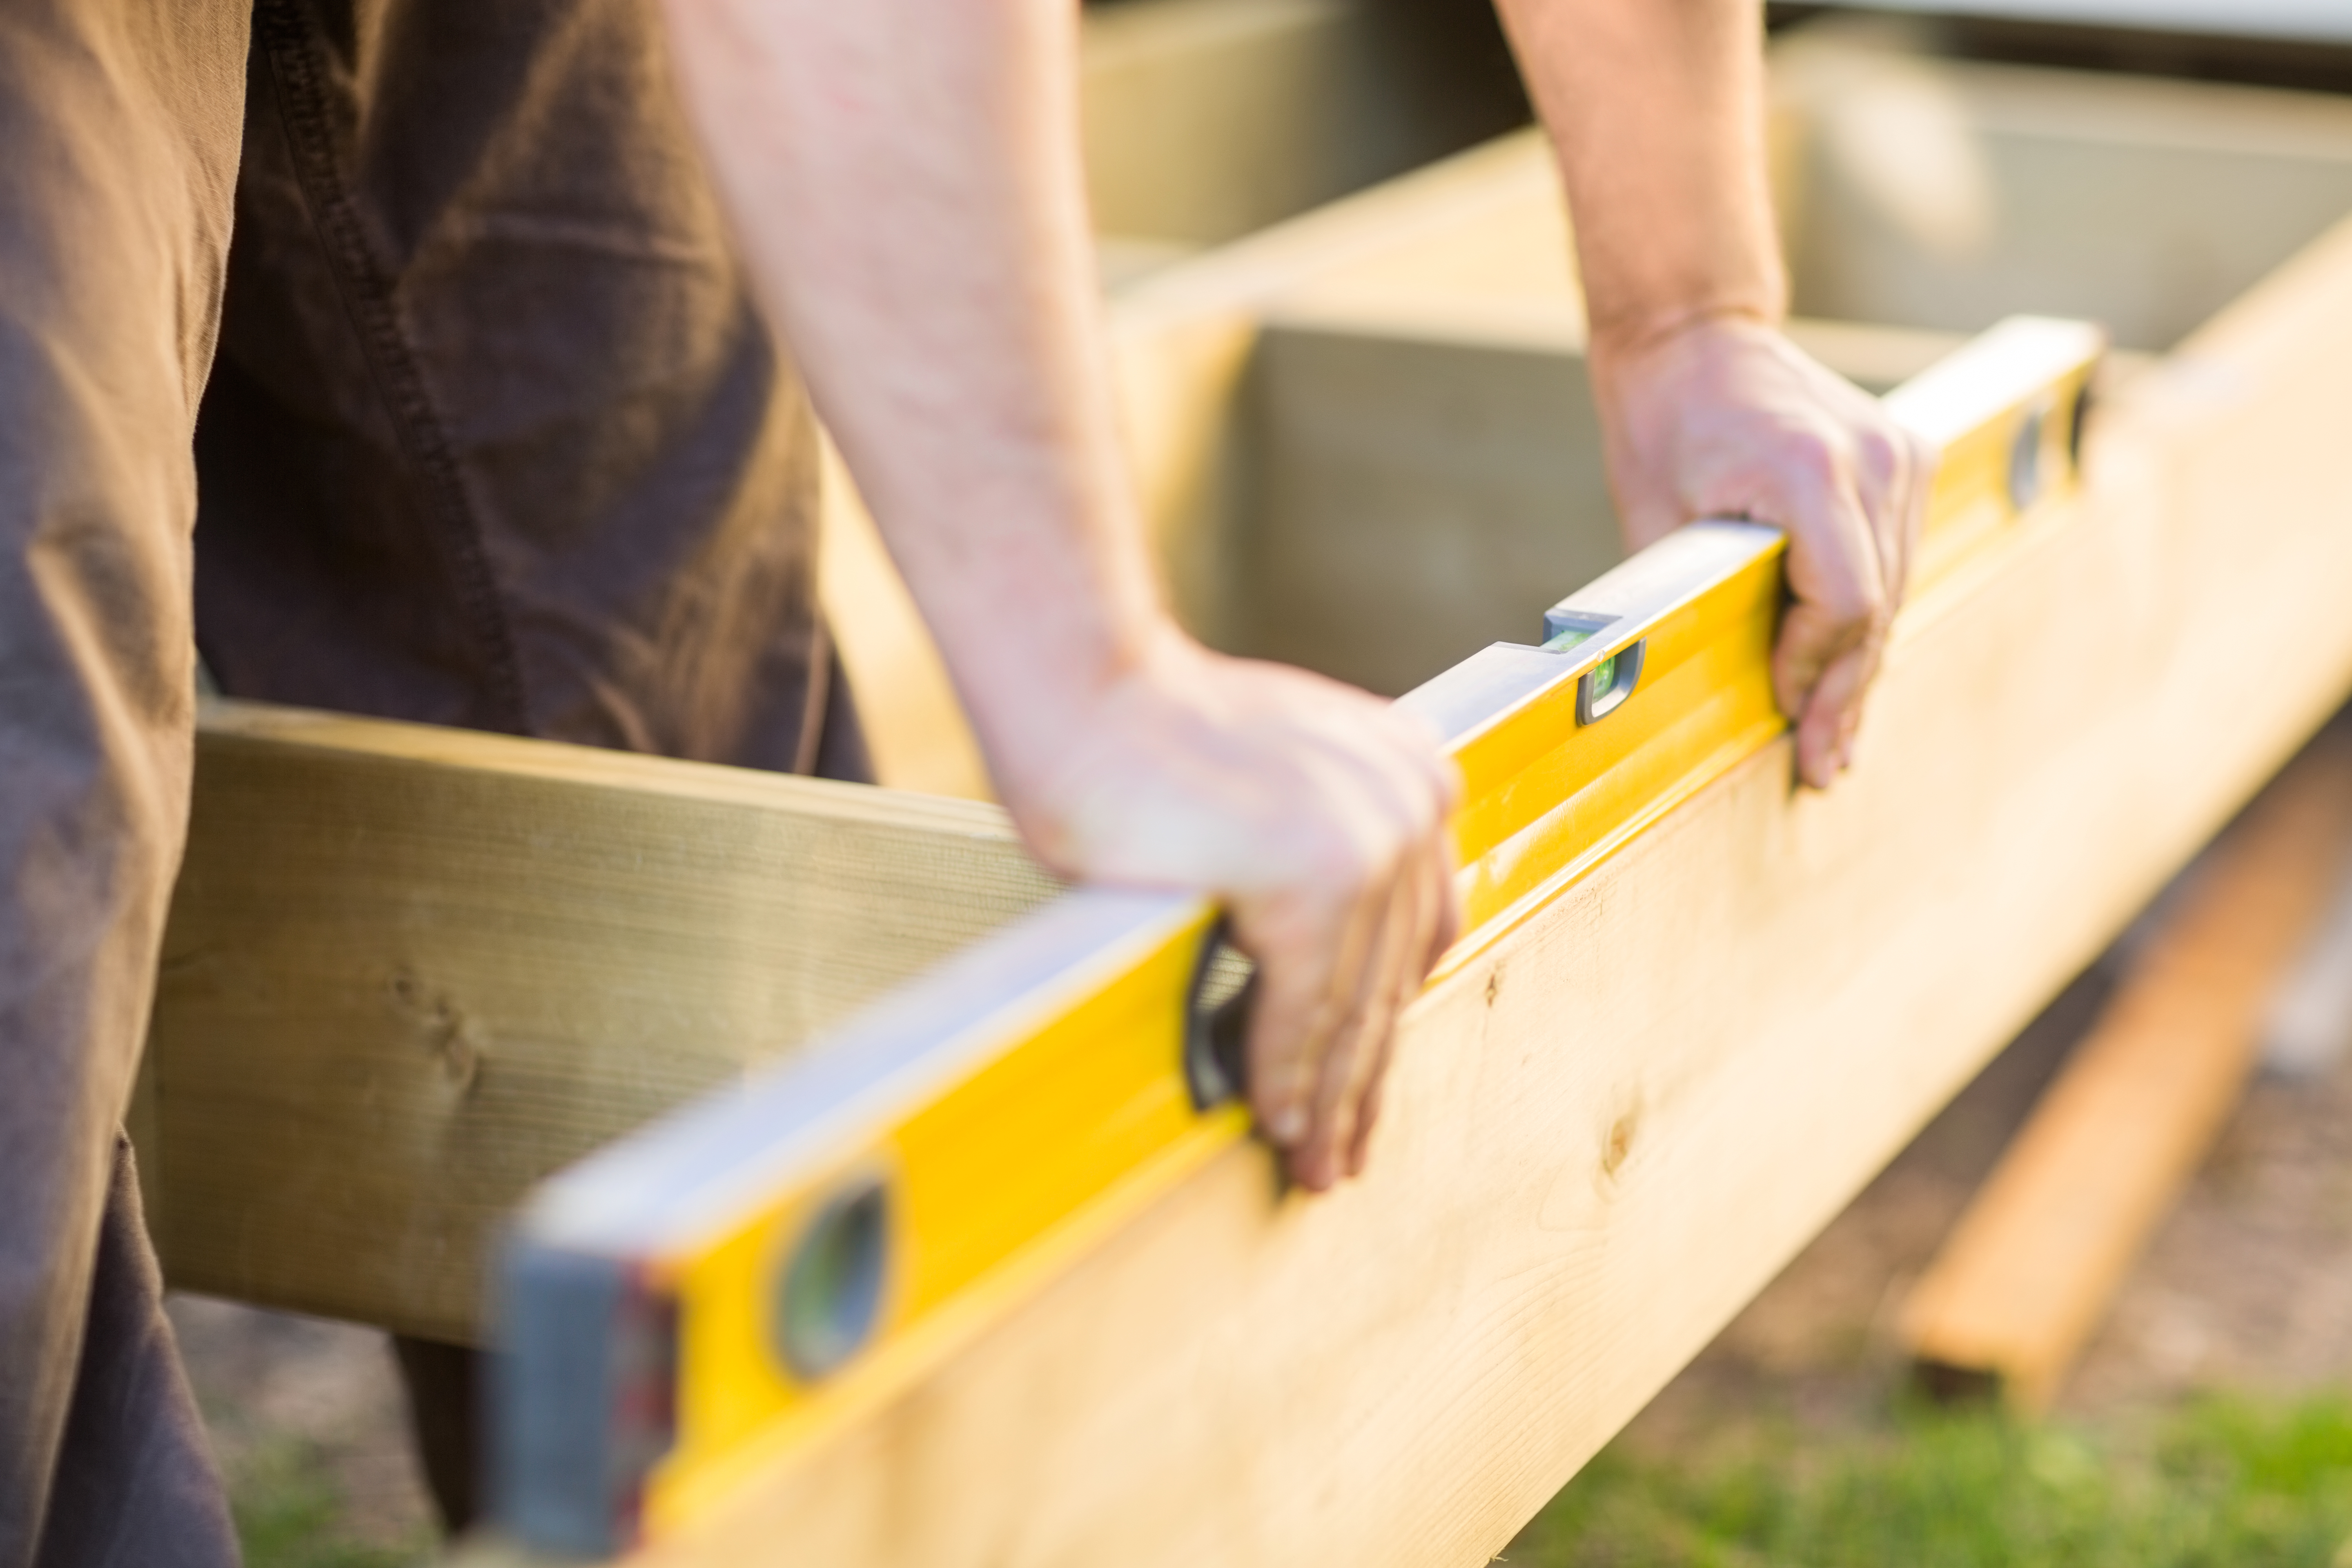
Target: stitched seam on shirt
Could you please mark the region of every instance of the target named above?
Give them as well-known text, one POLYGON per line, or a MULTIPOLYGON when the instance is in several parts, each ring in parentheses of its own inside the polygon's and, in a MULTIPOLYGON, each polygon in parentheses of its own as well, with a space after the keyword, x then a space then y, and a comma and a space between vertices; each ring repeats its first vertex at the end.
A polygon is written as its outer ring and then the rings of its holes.
POLYGON ((326 89, 310 32, 289 4, 265 0, 256 13, 305 203, 374 382, 405 455, 424 482, 426 512, 439 532, 468 628, 488 668, 491 695, 513 733, 530 733, 529 705, 513 631, 496 585, 478 521, 467 500, 452 443, 425 386, 422 372, 399 324, 390 282, 373 261, 354 200, 337 170, 326 89))

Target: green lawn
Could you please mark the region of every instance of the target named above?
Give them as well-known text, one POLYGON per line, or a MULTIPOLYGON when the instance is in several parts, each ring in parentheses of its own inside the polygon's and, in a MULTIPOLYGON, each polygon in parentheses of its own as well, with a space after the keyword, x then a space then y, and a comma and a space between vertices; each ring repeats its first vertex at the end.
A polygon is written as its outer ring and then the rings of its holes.
POLYGON ((1986 1410, 1952 1414, 1907 1409, 1873 1430, 1824 1437, 1766 1425, 1670 1461, 1612 1447, 1546 1509, 1505 1554, 1505 1563, 1536 1568, 1957 1568, 2049 1564, 2082 1568, 2260 1568, 2274 1564, 2352 1568, 2352 1400, 2334 1396, 2289 1405, 2210 1398, 2160 1417, 2092 1430, 2021 1426, 1986 1410))
MULTIPOLYGON (((1518 1568, 2352 1568, 2352 1399, 2334 1396, 2293 1404, 2210 1398, 2158 1418, 2094 1429, 2019 1426, 1989 1411, 1904 1410, 1868 1430, 1801 1434, 1792 1426, 1751 1422, 1672 1461, 1612 1446, 1546 1509, 1503 1556, 1518 1568)), ((400 1568, 422 1560, 423 1542, 397 1548, 355 1542, 341 1526, 340 1498, 314 1453, 289 1444, 238 1466, 231 1489, 251 1568, 400 1568)))
POLYGON ((426 1561, 431 1544, 423 1540, 396 1546, 354 1540, 345 1522, 343 1501, 326 1466, 313 1448, 290 1440, 268 1447, 232 1468, 228 1479, 232 1505, 248 1568, 404 1568, 426 1561))

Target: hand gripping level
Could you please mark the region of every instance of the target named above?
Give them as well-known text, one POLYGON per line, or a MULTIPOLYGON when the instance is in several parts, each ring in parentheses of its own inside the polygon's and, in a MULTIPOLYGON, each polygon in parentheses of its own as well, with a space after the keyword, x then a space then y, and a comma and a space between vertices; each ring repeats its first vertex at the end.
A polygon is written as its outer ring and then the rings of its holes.
MULTIPOLYGON (((1237 967, 1219 957, 1217 910, 1202 898, 1077 889, 968 949, 747 1088, 685 1110, 550 1180, 520 1212, 501 1259, 495 1455, 499 1517, 526 1545, 600 1556, 679 1531, 932 1367, 1103 1236, 1246 1133, 1232 1007, 1213 1005, 1237 967)), ((1780 732, 1768 661, 1783 600, 1781 533, 1747 522, 1706 521, 1676 531, 1549 611, 1541 646, 1495 644, 1400 700, 1434 722, 1465 778, 1456 832, 1466 931, 1440 973, 1493 942, 1664 813, 1780 732)), ((1973 548, 2071 479, 2084 399, 2103 339, 2082 323, 2021 318, 2004 323, 1887 397, 1890 413, 1942 451, 1913 584, 1949 573, 1973 548)))

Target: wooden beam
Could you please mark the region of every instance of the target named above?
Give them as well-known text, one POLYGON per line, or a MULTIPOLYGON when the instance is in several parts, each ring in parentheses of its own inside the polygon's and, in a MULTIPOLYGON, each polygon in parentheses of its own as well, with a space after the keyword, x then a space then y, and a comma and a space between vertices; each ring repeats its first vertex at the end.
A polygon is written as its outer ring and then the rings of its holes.
MULTIPOLYGON (((1112 324, 1135 463, 1179 614, 1198 635, 1232 652, 1287 659, 1382 691, 1400 692, 1490 640, 1525 635, 1530 613, 1621 558, 1586 384, 1582 303, 1556 168, 1541 135, 1528 132, 1505 138, 1146 279, 1116 299, 1112 324)), ((1790 327, 1801 344, 1874 392, 1907 379, 1964 340, 1947 331, 1804 320, 1790 327)))
MULTIPOLYGON (((170 1276, 184 1286, 458 1340, 478 1333, 483 1238, 531 1180, 804 1035, 1022 906, 1046 885, 1020 856, 1001 813, 723 772, 728 807, 713 816, 711 770, 463 734, 220 707, 205 727, 192 848, 179 890, 138 1121, 170 1276), (706 878, 709 901, 662 920, 693 921, 649 945, 633 922, 706 878), (942 879, 927 879, 912 845, 940 847, 942 879), (766 859, 734 849, 764 835, 783 835, 766 859), (585 887, 594 896, 561 922, 551 916, 585 887), (593 837, 608 837, 625 861, 597 859, 593 837)), ((1397 437, 1428 416, 1411 372, 1432 362, 1445 395, 1508 412, 1532 375, 1580 390, 1581 360, 1551 338, 1566 251, 1542 146, 1526 138, 1355 218, 1343 212, 1337 247, 1306 230, 1239 274, 1204 264, 1201 293, 1129 345, 1129 363, 1184 366, 1187 325, 1223 331, 1270 291, 1323 309, 1317 341, 1359 342, 1379 365, 1380 427, 1397 437), (1481 321, 1399 326, 1396 297, 1303 288, 1330 274, 1358 290, 1426 283, 1443 310, 1457 264, 1513 236, 1541 247, 1529 275, 1522 307, 1481 321)), ((987 786, 939 659, 836 466, 828 474, 824 581, 887 780, 975 795, 987 786)), ((1588 574, 1574 557, 1517 581, 1437 584, 1393 575, 1362 602, 1386 624, 1378 637, 1299 647, 1308 663, 1377 685, 1382 672, 1356 653, 1384 639, 1428 671, 1444 666, 1444 638, 1532 634, 1533 612, 1513 618, 1532 581, 1547 604, 1588 574)), ((1448 463, 1443 431, 1392 445, 1426 467, 1425 489, 1465 489, 1471 505, 1534 539, 1584 489, 1597 493, 1597 456, 1523 410, 1475 464, 1448 463)), ((1265 533, 1297 563, 1281 585, 1307 626, 1360 552, 1343 515, 1291 486, 1265 533)), ((1280 427, 1278 446, 1299 468, 1350 460, 1280 427)), ((1400 490, 1384 513, 1404 539, 1446 521, 1403 507, 1400 490)), ((1595 566, 1615 557, 1612 534, 1590 552, 1595 566)))
MULTIPOLYGON (((1420 464, 1432 494, 1447 485, 1485 484, 1476 503, 1482 518, 1515 518, 1524 539, 1539 541, 1548 519, 1573 512, 1573 485, 1596 489, 1574 433, 1550 423, 1575 388, 1580 328, 1552 172, 1539 142, 1528 136, 1498 143, 1164 274, 1120 298, 1114 322, 1141 474, 1192 621, 1233 647, 1249 647, 1280 610, 1242 591, 1250 552, 1278 546, 1289 562, 1288 605, 1302 624, 1347 626, 1313 592, 1362 571, 1364 529, 1393 528, 1416 549, 1431 542, 1430 521, 1368 510, 1351 524, 1349 491, 1330 482, 1366 454, 1339 444, 1321 453, 1298 425, 1271 419, 1254 435, 1236 414, 1266 318, 1285 341, 1383 356, 1391 402, 1364 405, 1370 429, 1385 426, 1399 461, 1420 464), (1499 409, 1494 477, 1447 469, 1448 443, 1424 432, 1443 414, 1401 370, 1436 365, 1444 384, 1475 405, 1499 409), (1260 541, 1237 536, 1249 485, 1280 483, 1289 499, 1260 541), (1534 375, 1547 378, 1554 399, 1513 413, 1506 392, 1534 375), (1317 486, 1333 501, 1310 503, 1317 486)), ((793 1035, 752 1018, 710 1047, 692 1072, 640 1066, 611 1054, 587 1074, 583 1103, 597 1102, 615 1079, 635 1086, 557 1135, 494 1133, 503 1111, 474 1110, 464 1122, 481 1147, 467 1152, 458 1183, 460 1217, 417 1219, 436 1267, 414 1274, 392 1268, 339 1288, 312 1278, 326 1268, 260 1258, 282 1237, 306 1247, 311 1233, 271 1218, 234 1219, 229 1196, 269 1188, 257 1157, 215 1194, 177 1199, 160 1194, 156 1210, 168 1230, 186 1233, 186 1247, 171 1246, 182 1278, 279 1301, 454 1334, 470 1331, 476 1290, 471 1271, 484 1217, 531 1175, 793 1035), (489 1151, 510 1143, 537 1152, 501 1165, 489 1151)), ((177 1107, 163 1121, 221 1128, 188 1136, 216 1141, 234 1162, 236 1116, 274 1110, 292 1099, 270 1096, 268 1072, 247 1067, 317 1055, 315 1025, 342 1030, 352 1016, 375 1020, 352 1037, 370 1052, 383 1047, 382 973, 360 980, 365 1002, 344 1001, 306 1021, 296 1002, 272 998, 268 953, 309 955, 294 931, 266 933, 256 924, 247 997, 205 999, 166 974, 158 1060, 177 1107), (169 1043, 184 1028, 191 1039, 219 1039, 224 1087, 214 1089, 194 1063, 208 1051, 169 1043)), ((1511 636, 1517 628, 1509 595, 1525 585, 1475 583, 1448 597, 1431 584, 1391 578, 1354 625, 1355 653, 1337 633, 1299 637, 1287 652, 1364 680, 1388 684, 1395 676, 1360 656, 1384 636, 1404 644, 1426 633, 1429 668, 1444 662, 1437 637, 1511 636)), ((365 1223, 377 1226, 394 1194, 422 1190, 414 1180, 455 1132, 394 1132, 400 1117, 387 1109, 375 1127, 404 1150, 365 1223)), ((1832 352, 1885 363, 1931 351, 1941 340, 1904 330, 1822 327, 1832 352)), ((209 816, 200 817, 189 897, 201 894, 205 866, 235 867, 251 848, 206 848, 209 816)), ((919 720, 908 728, 919 742, 951 722, 954 711, 934 657, 927 666, 944 720, 919 720)), ((369 1083, 375 1068, 338 1079, 320 1058, 304 1093, 369 1083)), ((532 1029, 515 1021, 534 1005, 526 982, 510 993, 523 1014, 486 1003, 506 1034, 532 1029)), ((418 1109, 431 1129, 442 1112, 414 1086, 381 1104, 418 1109)), ((463 954, 481 994, 508 993, 478 954, 463 954)), ((370 916, 354 884, 352 907, 336 918, 357 932, 370 916)), ((201 1184, 195 1166, 168 1153, 150 1160, 201 1184)), ((246 821, 228 843, 257 844, 261 823, 246 821)), ((249 1213, 273 1216, 296 1203, 283 1194, 249 1213)), ((322 973, 319 987, 352 982, 355 971, 322 973)), ((401 829, 423 843, 430 825, 412 819, 401 829)), ((268 785, 299 800, 310 796, 296 784, 268 785)), ((535 1127, 537 1112, 518 1104, 511 1112, 535 1127)), ((908 963, 943 948, 909 949, 908 963)), ((1001 852, 1013 854, 997 818, 1001 852)), ((1543 583, 1540 595, 1573 584, 1543 583)), ((900 597, 898 621, 913 625, 900 597)), ((2190 420, 2190 446, 2204 427, 2190 420)), ((362 1234, 356 1221, 335 1234, 362 1234)), ((465 897, 462 886, 433 896, 465 897)))
POLYGON ((2092 445, 2092 491, 1939 583, 1905 613, 1853 776, 1830 795, 1791 794, 1785 744, 1730 773, 1520 930, 1425 995, 1407 1017, 1369 1177, 1323 1200, 1279 1195, 1262 1151, 1243 1148, 1214 1163, 964 1354, 699 1536, 647 1555, 649 1563, 778 1560, 893 1565, 1339 1562, 1365 1567, 1486 1561, 2254 791, 2352 690, 2352 626, 2339 601, 2352 573, 2352 475, 2333 459, 2337 413, 2352 396, 2352 228, 2344 229, 2117 395, 2092 445))
MULTIPOLYGON (((2352 685, 2352 630, 2336 602, 2352 569, 2352 485, 2328 459, 2352 383, 2352 237, 2336 237, 2121 393, 2095 447, 2092 499, 1940 584, 1906 613, 1854 779, 1828 798, 1790 796, 1781 751, 1740 769, 1414 1009, 1372 1180, 1328 1203, 1278 1202, 1255 1154, 1226 1158, 998 1332, 702 1544, 725 1561, 789 1550, 827 1562, 1470 1561, 1499 1545, 2247 795, 2352 685)), ((995 814, 586 752, 557 766, 523 743, 231 713, 208 723, 197 830, 159 998, 152 1108, 166 1260, 184 1283, 454 1337, 470 1331, 482 1229, 530 1176, 811 1028, 1044 892, 995 814)), ((1517 223, 1542 165, 1506 145, 1150 279, 1122 297, 1115 324, 1141 473, 1195 624, 1230 626, 1236 406, 1265 315, 1480 267, 1479 225, 1517 223)))
POLYGON ((2029 1414, 2045 1410, 2141 1248, 2219 1135, 2254 1063, 2268 1002, 2336 892, 2352 843, 2352 744, 2323 740, 2289 768, 2214 847, 2174 900, 2098 1021, 2041 1100, 1910 1295, 1902 1317, 1905 1346, 1932 1389, 1953 1393, 1991 1390, 2029 1414))
MULTIPOLYGON (((1537 640, 1542 613, 1566 584, 1591 581, 1624 556, 1585 363, 1580 313, 1567 268, 1556 194, 1539 195, 1556 236, 1538 254, 1556 257, 1558 296, 1466 301, 1436 289, 1400 288, 1392 298, 1300 289, 1267 314, 1242 401, 1251 458, 1247 491, 1234 500, 1229 646, 1238 652, 1303 665, 1380 692, 1398 695, 1496 639, 1537 640)), ((1791 335, 1837 370, 1878 392, 1915 374, 1966 341, 1948 334, 1800 321, 1791 335)), ((1525 153, 1548 170, 1545 150, 1530 139, 1525 153)))
MULTIPOLYGON (((1188 205, 1196 187, 1249 202, 1253 226, 1355 181, 1331 168, 1272 200, 1256 169, 1312 164, 1328 138, 1362 135, 1404 95, 1475 107, 1485 67, 1439 58, 1416 76, 1390 8, 1342 0, 1134 0, 1087 17, 1095 205, 1120 255, 1149 255, 1115 300, 1113 329, 1136 468, 1179 616, 1215 647, 1298 661, 1382 690, 1400 690, 1522 619, 1525 605, 1591 576, 1615 560, 1582 378, 1582 313, 1557 178, 1539 135, 1508 137, 1170 268, 1184 247, 1240 231, 1188 205), (1407 619, 1349 599, 1339 584, 1381 572, 1408 590, 1442 597, 1407 619), (1349 395, 1353 428, 1318 411, 1370 354, 1384 367, 1349 395), (1357 528, 1397 545, 1388 552, 1333 545, 1357 528), (1197 113, 1217 134, 1182 131, 1197 113), (1472 531, 1496 548, 1465 552, 1472 531)), ((1815 23, 1776 49, 1776 169, 1805 347, 1874 391, 1912 374, 1941 346, 2016 310, 2079 315, 2110 323, 2124 344, 2164 349, 2352 206, 2352 107, 2330 98, 1924 60, 1863 46, 1850 26, 1815 23), (1867 155, 1881 141, 1899 152, 1922 121, 1982 172, 1990 203, 1982 233, 1941 239, 1894 210, 1867 155)), ((890 784, 982 796, 985 776, 939 658, 839 473, 828 491, 826 599, 890 784)), ((1416 158, 1453 143, 1451 132, 1415 132, 1416 158)))
POLYGON ((791 1048, 823 1026, 1051 893, 995 807, 488 735, 219 703, 201 721, 191 839, 165 941, 140 1131, 160 1250, 173 1285, 461 1342, 478 1331, 485 1247, 499 1218, 534 1181, 654 1114, 791 1048))
POLYGON ((2100 320, 2126 349, 2166 350, 2352 209, 2352 105, 2339 96, 2129 76, 1942 61, 1885 47, 1885 32, 1856 18, 1830 18, 1798 30, 1774 54, 1778 123, 1790 139, 1782 221, 1799 313, 1834 319, 1898 322, 1969 332, 2021 310, 2100 320))
POLYGON ((1420 0, 1409 6, 1371 0, 1128 0, 1085 16, 1082 64, 1082 135, 1094 220, 1099 232, 1126 240, 1156 242, 1169 253, 1226 242, 1499 133, 1527 121, 1527 104, 1488 0, 1420 0))

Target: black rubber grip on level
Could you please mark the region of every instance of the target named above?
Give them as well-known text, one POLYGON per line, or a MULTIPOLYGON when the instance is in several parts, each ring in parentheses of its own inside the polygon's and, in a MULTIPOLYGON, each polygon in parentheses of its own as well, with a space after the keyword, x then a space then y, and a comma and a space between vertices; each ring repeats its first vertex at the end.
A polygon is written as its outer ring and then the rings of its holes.
POLYGON ((1231 971, 1229 955, 1239 958, 1227 939, 1226 923, 1221 919, 1202 942, 1188 997, 1184 1048, 1185 1077, 1194 1108, 1202 1112, 1247 1095, 1246 1046, 1247 1025, 1256 994, 1257 977, 1254 972, 1230 994, 1217 995, 1231 971))

